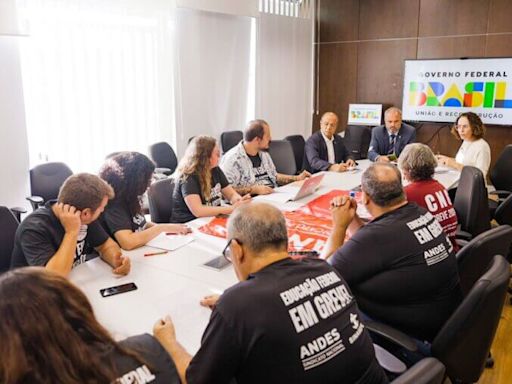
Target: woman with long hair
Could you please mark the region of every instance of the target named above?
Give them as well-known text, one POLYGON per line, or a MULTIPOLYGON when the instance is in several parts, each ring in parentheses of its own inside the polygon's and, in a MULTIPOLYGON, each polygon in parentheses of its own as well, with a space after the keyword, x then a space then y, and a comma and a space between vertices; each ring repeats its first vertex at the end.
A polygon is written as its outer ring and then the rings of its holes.
POLYGON ((485 181, 491 162, 491 153, 489 144, 484 139, 486 130, 482 121, 478 115, 472 112, 466 112, 460 114, 457 118, 454 125, 451 130, 452 134, 459 140, 462 140, 462 143, 455 157, 456 158, 440 155, 437 156, 438 163, 461 171, 463 167, 468 165, 478 168, 482 171, 485 181))
POLYGON ((116 196, 107 206, 101 218, 102 223, 111 237, 115 239, 123 249, 128 250, 134 249, 144 245, 162 232, 184 234, 190 232, 190 228, 181 224, 157 224, 146 221, 142 212, 141 198, 149 186, 152 178, 155 167, 154 163, 146 156, 137 152, 121 152, 108 158, 99 173, 100 177, 112 186, 116 196))
POLYGON ((214 138, 209 136, 196 136, 189 144, 183 157, 180 161, 174 174, 175 186, 173 195, 174 203, 172 217, 172 222, 186 222, 199 217, 212 216, 220 214, 229 214, 239 205, 250 201, 250 195, 241 196, 232 188, 219 166, 220 150, 214 138), (231 203, 231 205, 220 205, 223 197, 231 203))
MULTIPOLYGON (((91 306, 85 295, 65 278, 41 267, 26 267, 10 271, 0 276, 0 312, 2 316, 0 323, 0 382, 4 384, 30 384, 34 383, 53 384, 82 384, 140 382, 163 383, 179 383, 179 378, 173 362, 168 354, 154 337, 147 334, 131 337, 120 342, 116 342, 96 319, 91 306)), ((160 321, 155 324, 154 333, 165 343, 166 332, 161 332, 162 325, 160 321)))

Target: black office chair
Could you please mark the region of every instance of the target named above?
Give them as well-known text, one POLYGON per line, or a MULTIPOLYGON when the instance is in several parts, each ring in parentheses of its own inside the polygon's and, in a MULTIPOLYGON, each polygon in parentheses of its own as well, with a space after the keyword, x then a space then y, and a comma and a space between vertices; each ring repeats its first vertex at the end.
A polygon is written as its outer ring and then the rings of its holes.
POLYGON ((60 188, 66 179, 73 173, 67 165, 61 162, 48 162, 35 167, 30 170, 30 176, 31 196, 27 197, 31 204, 34 210, 38 208, 49 200, 57 198, 60 188))
POLYGON ((390 383, 393 384, 440 384, 444 382, 446 367, 438 360, 431 357, 427 357, 418 362, 397 378, 390 383))
POLYGON ((512 195, 510 195, 498 206, 495 212, 494 219, 498 223, 501 225, 507 224, 508 225, 512 225, 512 195))
POLYGON ((15 234, 18 227, 19 223, 12 211, 6 207, 0 205, 0 273, 7 271, 10 267, 12 253, 14 245, 15 234))
POLYGON ((453 205, 455 209, 460 227, 456 236, 468 241, 472 238, 491 228, 487 192, 482 172, 478 168, 470 166, 465 166, 462 170, 453 205))
POLYGON ((468 293, 480 276, 482 276, 487 269, 493 257, 498 254, 506 257, 509 253, 512 240, 512 227, 508 225, 501 225, 480 234, 474 238, 456 254, 461 285, 464 295, 468 293))
MULTIPOLYGON (((463 301, 444 325, 434 339, 431 346, 431 354, 445 365, 448 376, 452 382, 461 383, 470 383, 477 382, 484 368, 496 331, 501 315, 507 288, 510 277, 510 266, 503 256, 495 255, 486 273, 478 279, 463 301)), ((375 338, 380 338, 411 352, 419 353, 413 339, 399 331, 388 326, 374 321, 367 321, 365 326, 375 338)))
POLYGON ((345 130, 344 143, 352 158, 356 160, 362 159, 366 159, 368 156, 368 151, 371 139, 371 127, 367 126, 362 126, 348 125, 345 130))
POLYGON ((500 154, 493 168, 489 174, 491 181, 496 190, 489 193, 498 197, 498 201, 490 199, 488 200, 491 218, 492 216, 493 218, 498 207, 506 198, 512 194, 512 144, 508 144, 500 154))
POLYGON ((286 137, 283 139, 291 143, 294 155, 296 165, 297 173, 300 173, 304 168, 305 141, 303 135, 291 135, 286 137))
POLYGON ((289 141, 283 140, 274 140, 270 142, 268 151, 273 161, 275 166, 278 173, 289 175, 295 175, 297 171, 294 154, 293 150, 292 145, 289 141))
POLYGON ((174 181, 171 177, 154 182, 148 190, 149 212, 151 217, 151 221, 155 223, 169 223, 172 215, 173 203, 173 197, 174 181))
POLYGON ((220 137, 222 152, 225 153, 238 144, 243 138, 243 132, 241 131, 224 131, 226 132, 222 132, 220 137))
POLYGON ((178 162, 176 155, 174 151, 170 145, 166 142, 159 142, 149 146, 149 154, 151 158, 155 163, 157 168, 160 172, 166 175, 171 175, 175 170, 177 166, 178 162))

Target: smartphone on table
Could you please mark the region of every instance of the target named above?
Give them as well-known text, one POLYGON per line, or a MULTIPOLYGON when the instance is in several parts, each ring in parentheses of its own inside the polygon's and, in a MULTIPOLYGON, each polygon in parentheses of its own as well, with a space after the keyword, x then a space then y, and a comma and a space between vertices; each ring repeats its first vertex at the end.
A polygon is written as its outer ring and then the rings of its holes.
POLYGON ((136 284, 132 282, 133 283, 128 283, 116 286, 108 287, 109 288, 100 289, 100 293, 102 297, 107 297, 131 291, 138 289, 137 288, 136 284))

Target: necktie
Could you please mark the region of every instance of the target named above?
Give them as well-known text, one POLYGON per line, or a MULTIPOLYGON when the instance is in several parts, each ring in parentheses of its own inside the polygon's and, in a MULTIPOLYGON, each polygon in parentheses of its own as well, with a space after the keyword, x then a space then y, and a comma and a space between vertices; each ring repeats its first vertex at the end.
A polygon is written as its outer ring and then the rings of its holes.
POLYGON ((390 137, 389 147, 388 151, 388 155, 394 154, 395 152, 395 148, 396 136, 395 134, 391 134, 390 137))

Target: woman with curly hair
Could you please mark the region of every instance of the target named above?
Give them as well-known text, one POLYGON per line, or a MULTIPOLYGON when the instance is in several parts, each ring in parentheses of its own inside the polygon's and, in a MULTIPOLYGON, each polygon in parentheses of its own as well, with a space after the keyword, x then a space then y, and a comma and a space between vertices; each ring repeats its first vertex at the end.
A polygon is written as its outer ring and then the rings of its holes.
POLYGON ((408 202, 414 202, 431 212, 441 225, 456 251, 459 247, 456 241, 456 234, 458 223, 457 215, 448 192, 445 187, 433 178, 437 162, 436 158, 432 151, 427 145, 418 143, 407 144, 398 158, 398 165, 405 179, 408 183, 404 188, 408 202))
POLYGON ((186 234, 190 232, 190 228, 181 224, 157 224, 146 221, 142 213, 141 198, 149 186, 155 167, 154 163, 146 156, 137 152, 121 152, 107 159, 100 171, 99 176, 113 187, 116 196, 107 206, 101 218, 103 224, 110 236, 114 238, 124 250, 131 250, 144 245, 162 232, 186 234))
POLYGON ((437 159, 440 165, 444 165, 461 171, 464 166, 473 166, 481 170, 485 181, 491 162, 491 153, 489 144, 483 138, 486 131, 484 124, 478 115, 472 112, 466 112, 460 114, 456 120, 454 125, 451 130, 452 134, 458 139, 463 141, 454 159, 452 158, 438 154, 437 159))
POLYGON ((220 151, 215 139, 209 136, 196 136, 189 144, 183 157, 180 161, 173 176, 176 184, 173 195, 174 204, 172 216, 172 221, 183 223, 194 219, 198 217, 213 216, 220 214, 230 214, 238 205, 251 201, 250 195, 241 196, 235 191, 218 165, 220 156, 220 151), (224 196, 232 205, 221 206, 221 201, 224 196))
POLYGON ((162 346, 169 339, 169 324, 160 320, 155 325, 153 329, 154 337, 148 334, 133 336, 117 343, 104 327, 96 320, 90 303, 84 294, 64 277, 40 267, 26 267, 10 271, 0 276, 0 312, 2 316, 0 323, 0 382, 4 384, 25 384, 40 383, 44 384, 123 383, 144 382, 178 384, 180 380, 172 359, 162 346))

